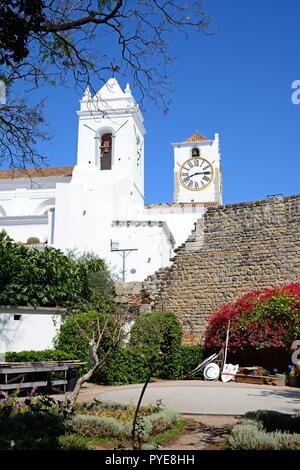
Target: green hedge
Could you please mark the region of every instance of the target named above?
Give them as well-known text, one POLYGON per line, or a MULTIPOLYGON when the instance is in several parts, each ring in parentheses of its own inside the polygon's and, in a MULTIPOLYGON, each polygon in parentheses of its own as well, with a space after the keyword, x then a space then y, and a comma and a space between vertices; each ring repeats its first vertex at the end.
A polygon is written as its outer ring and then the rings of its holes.
POLYGON ((40 351, 33 351, 35 350, 16 352, 7 352, 5 355, 5 360, 8 362, 30 362, 53 361, 58 361, 67 360, 78 359, 78 355, 55 349, 47 349, 40 351))
POLYGON ((181 370, 180 379, 187 379, 191 377, 191 371, 194 369, 203 361, 204 349, 201 345, 182 345, 180 348, 180 356, 181 370))
POLYGON ((133 326, 131 333, 130 345, 136 348, 148 348, 154 354, 162 353, 160 361, 160 377, 166 379, 176 379, 180 377, 181 373, 181 365, 180 348, 182 337, 182 330, 180 322, 174 313, 168 312, 154 312, 152 313, 140 315, 133 326))
MULTIPOLYGON (((148 348, 143 348, 139 349, 132 347, 120 349, 113 351, 103 369, 96 373, 93 379, 96 383, 102 383, 112 385, 116 385, 136 383, 140 383, 145 382, 149 374, 149 366, 154 365, 153 360, 156 361, 156 359, 148 348)), ((157 364, 155 364, 152 376, 157 377, 157 364)))
MULTIPOLYGON (((139 349, 134 346, 114 351, 109 358, 104 368, 95 375, 93 381, 100 384, 101 383, 112 385, 116 385, 136 383, 143 383, 147 378, 152 367, 152 378, 162 378, 164 363, 162 359, 158 359, 149 348, 145 347, 139 349)), ((194 368, 202 361, 203 355, 203 348, 200 346, 180 346, 178 349, 178 358, 176 364, 178 371, 177 379, 184 379, 188 378, 191 371, 194 368)), ((170 364, 170 371, 172 369, 170 364)))

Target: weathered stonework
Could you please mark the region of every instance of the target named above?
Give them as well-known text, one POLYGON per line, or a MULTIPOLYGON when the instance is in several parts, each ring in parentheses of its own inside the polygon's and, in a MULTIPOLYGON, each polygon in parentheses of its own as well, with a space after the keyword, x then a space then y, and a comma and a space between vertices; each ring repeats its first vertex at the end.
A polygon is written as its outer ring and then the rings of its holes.
POLYGON ((198 221, 194 230, 185 244, 178 248, 171 267, 163 269, 146 279, 143 285, 145 303, 150 302, 154 310, 166 310, 175 312, 181 320, 184 328, 186 341, 193 342, 202 341, 210 314, 218 309, 222 304, 233 300, 251 290, 300 280, 300 196, 290 196, 245 203, 234 204, 208 209, 203 220, 198 221))

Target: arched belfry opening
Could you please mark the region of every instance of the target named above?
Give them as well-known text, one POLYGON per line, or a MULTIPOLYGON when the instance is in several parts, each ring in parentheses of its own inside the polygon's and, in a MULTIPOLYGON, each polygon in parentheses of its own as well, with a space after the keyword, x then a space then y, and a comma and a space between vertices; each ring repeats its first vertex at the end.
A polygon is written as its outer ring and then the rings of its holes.
POLYGON ((100 147, 100 170, 111 170, 112 166, 112 134, 110 133, 106 133, 101 136, 100 147))
POLYGON ((200 156, 200 152, 199 148, 195 147, 192 149, 192 155, 193 157, 197 157, 200 156))

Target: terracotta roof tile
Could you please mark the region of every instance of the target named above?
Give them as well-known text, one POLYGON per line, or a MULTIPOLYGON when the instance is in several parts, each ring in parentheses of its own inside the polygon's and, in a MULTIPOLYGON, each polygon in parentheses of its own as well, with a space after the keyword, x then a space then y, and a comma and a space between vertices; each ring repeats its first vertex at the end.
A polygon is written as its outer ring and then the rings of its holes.
POLYGON ((207 138, 201 135, 198 130, 194 133, 194 134, 185 140, 185 142, 197 142, 206 141, 207 139, 207 138))
POLYGON ((17 179, 37 178, 56 177, 63 177, 72 176, 74 166, 69 166, 67 167, 55 167, 39 168, 35 168, 12 170, 0 170, 0 180, 17 179))

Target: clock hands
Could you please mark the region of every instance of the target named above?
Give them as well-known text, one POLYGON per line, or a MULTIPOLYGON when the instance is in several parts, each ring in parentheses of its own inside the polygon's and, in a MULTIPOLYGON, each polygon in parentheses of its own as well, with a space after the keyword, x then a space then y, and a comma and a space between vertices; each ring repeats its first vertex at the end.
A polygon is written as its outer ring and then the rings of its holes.
POLYGON ((204 171, 200 172, 197 172, 192 175, 189 175, 190 178, 195 177, 193 176, 198 175, 202 174, 206 175, 212 173, 209 171, 204 171))

